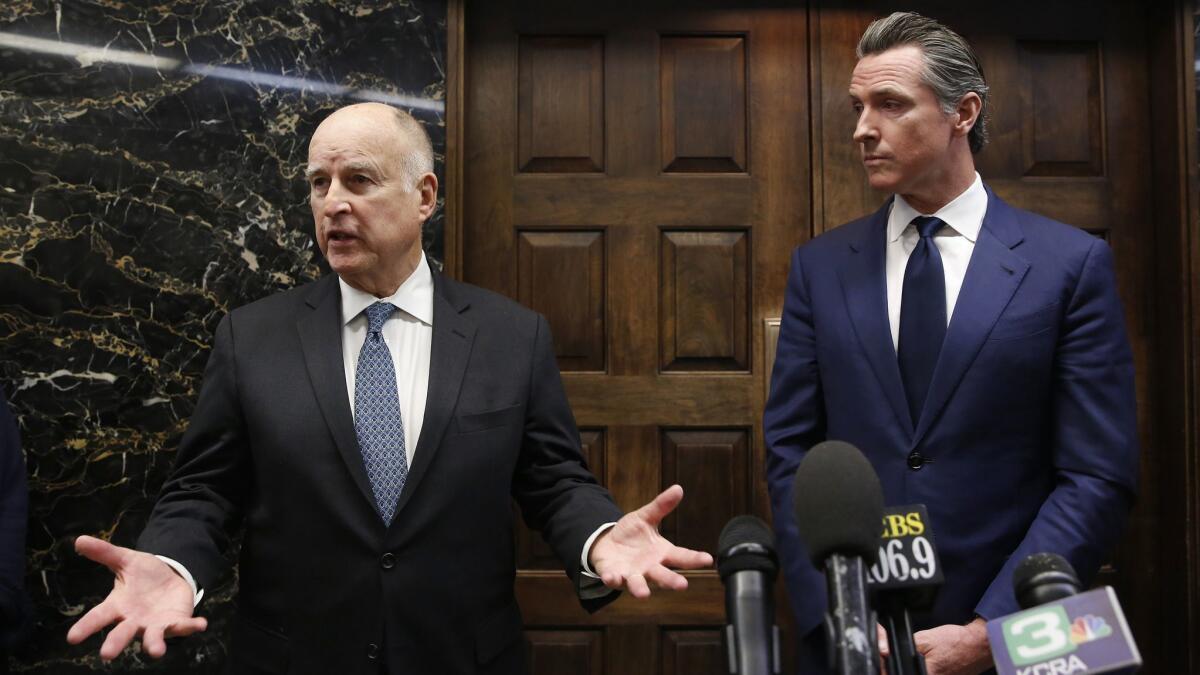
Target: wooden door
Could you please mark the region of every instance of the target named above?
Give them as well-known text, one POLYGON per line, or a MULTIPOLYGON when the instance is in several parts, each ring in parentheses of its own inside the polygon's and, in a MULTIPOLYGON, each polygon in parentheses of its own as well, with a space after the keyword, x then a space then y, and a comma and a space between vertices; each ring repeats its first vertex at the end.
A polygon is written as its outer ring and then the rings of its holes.
MULTIPOLYGON (((1008 201, 1085 229, 1112 244, 1135 357, 1142 445, 1142 498, 1102 581, 1117 586, 1151 673, 1170 647, 1162 637, 1163 611, 1173 605, 1157 540, 1169 504, 1159 500, 1154 486, 1177 461, 1163 457, 1147 420, 1155 419, 1153 338, 1166 327, 1154 323, 1146 22, 1141 3, 1013 0, 996 3, 818 1, 775 5, 729 1, 671 9, 652 3, 471 3, 466 8, 463 278, 515 298, 547 315, 590 464, 624 508, 634 508, 674 481, 683 484, 688 497, 664 531, 679 543, 712 551, 722 524, 741 512, 767 516, 760 419, 775 336, 767 321, 780 314, 790 249, 809 238, 877 208, 886 196, 869 190, 851 135, 855 124, 846 93, 858 38, 871 20, 901 8, 928 13, 963 33, 977 50, 992 88, 992 142, 976 159, 983 179, 1008 201)), ((721 585, 713 572, 691 574, 692 590, 683 595, 658 594, 648 603, 624 599, 592 618, 581 613, 557 564, 535 537, 520 533, 518 595, 526 616, 533 673, 721 672, 718 626, 724 621, 721 585)))
MULTIPOLYGON (((731 517, 751 512, 767 518, 761 426, 767 372, 765 319, 780 314, 790 250, 810 235, 806 10, 730 2, 673 9, 642 3, 477 3, 466 5, 463 270, 465 280, 506 294, 546 315, 553 331, 559 362, 590 465, 626 510, 640 506, 672 482, 684 485, 685 501, 662 529, 675 542, 715 553, 719 531, 731 517)), ((723 589, 714 571, 692 573, 687 594, 657 593, 647 602, 625 597, 591 618, 582 612, 558 563, 535 535, 519 533, 517 594, 525 617, 532 673, 722 673, 719 627, 724 621, 723 589)))
POLYGON ((1079 0, 1049 3, 1032 0, 964 4, 917 0, 905 3, 824 1, 812 12, 814 140, 814 227, 818 233, 876 208, 886 196, 871 190, 865 181, 857 149, 849 142, 855 119, 849 109, 845 89, 856 60, 855 43, 870 21, 899 9, 917 11, 936 18, 964 35, 977 52, 991 91, 991 142, 976 158, 977 169, 986 183, 1008 202, 1084 229, 1111 244, 1135 362, 1141 447, 1141 495, 1122 540, 1097 581, 1116 587, 1150 672, 1173 672, 1164 668, 1166 651, 1183 648, 1162 639, 1180 604, 1164 574, 1156 539, 1177 534, 1160 531, 1164 509, 1183 508, 1159 501, 1160 476, 1181 461, 1164 456, 1150 421, 1156 418, 1153 345, 1156 332, 1173 328, 1155 324, 1153 206, 1150 202, 1151 144, 1146 7, 1131 0, 1098 3, 1079 0))

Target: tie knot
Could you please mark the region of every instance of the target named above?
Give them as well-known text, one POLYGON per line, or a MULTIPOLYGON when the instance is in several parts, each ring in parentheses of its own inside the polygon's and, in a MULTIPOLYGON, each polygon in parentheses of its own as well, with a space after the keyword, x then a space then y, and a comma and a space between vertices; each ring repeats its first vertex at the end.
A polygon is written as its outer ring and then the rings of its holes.
POLYGON ((369 333, 380 333, 384 323, 396 308, 395 306, 387 302, 376 302, 366 308, 365 312, 369 323, 368 329, 369 333))
POLYGON ((917 229, 920 237, 925 238, 931 237, 942 228, 946 225, 940 218, 929 216, 919 216, 910 221, 917 229))

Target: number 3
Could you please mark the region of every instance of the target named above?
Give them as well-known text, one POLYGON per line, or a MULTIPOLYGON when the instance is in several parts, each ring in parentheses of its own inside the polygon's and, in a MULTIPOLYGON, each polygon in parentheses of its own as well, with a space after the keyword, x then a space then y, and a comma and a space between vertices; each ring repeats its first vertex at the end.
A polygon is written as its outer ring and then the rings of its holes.
POLYGON ((1023 636, 1034 642, 1017 646, 1016 651, 1022 659, 1038 659, 1058 652, 1068 645, 1068 637, 1063 628, 1062 614, 1054 611, 1045 611, 1017 620, 1011 624, 1010 631, 1013 636, 1023 636))

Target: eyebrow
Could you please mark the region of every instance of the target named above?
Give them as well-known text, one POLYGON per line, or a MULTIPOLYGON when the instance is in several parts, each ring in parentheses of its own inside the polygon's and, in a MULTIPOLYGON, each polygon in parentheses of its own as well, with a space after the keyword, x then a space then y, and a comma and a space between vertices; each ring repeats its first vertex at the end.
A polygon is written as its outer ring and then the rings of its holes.
POLYGON ((862 93, 862 97, 857 96, 852 92, 848 93, 849 97, 856 100, 865 97, 892 97, 908 99, 909 95, 899 89, 889 85, 886 85, 876 89, 872 89, 862 93))
MULTIPOLYGON (((342 165, 342 169, 346 171, 376 173, 376 169, 374 164, 366 160, 349 160, 342 165)), ((304 170, 305 178, 311 179, 314 175, 325 171, 321 165, 313 164, 307 164, 304 170)))

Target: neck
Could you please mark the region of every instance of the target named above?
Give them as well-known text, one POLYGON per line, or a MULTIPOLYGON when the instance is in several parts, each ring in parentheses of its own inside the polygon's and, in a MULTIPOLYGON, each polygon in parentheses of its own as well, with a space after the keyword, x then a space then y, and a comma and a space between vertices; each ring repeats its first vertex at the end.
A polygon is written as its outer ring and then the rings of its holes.
POLYGON ((911 207, 923 214, 933 214, 965 192, 975 180, 975 169, 972 156, 966 147, 957 153, 954 161, 944 171, 939 172, 924 184, 909 191, 899 193, 911 207))
POLYGON ((393 268, 388 270, 384 274, 370 275, 342 276, 343 280, 352 287, 381 299, 394 295, 402 284, 412 275, 421 259, 421 252, 417 251, 415 258, 411 260, 406 258, 393 268))

